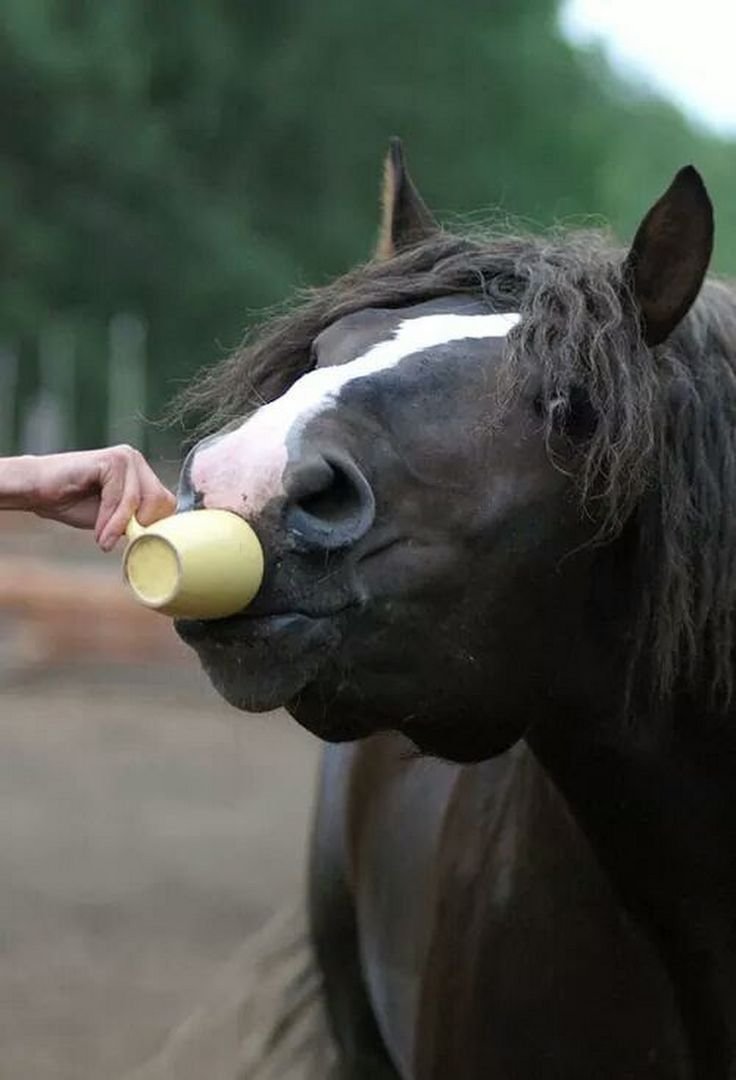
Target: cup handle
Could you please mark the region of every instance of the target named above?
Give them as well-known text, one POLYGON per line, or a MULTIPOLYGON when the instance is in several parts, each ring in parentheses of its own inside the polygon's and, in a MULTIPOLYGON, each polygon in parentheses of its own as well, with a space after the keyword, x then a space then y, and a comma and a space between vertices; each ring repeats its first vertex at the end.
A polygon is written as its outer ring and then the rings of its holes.
POLYGON ((126 528, 126 537, 131 541, 136 539, 143 534, 146 530, 138 521, 134 514, 130 519, 126 528))

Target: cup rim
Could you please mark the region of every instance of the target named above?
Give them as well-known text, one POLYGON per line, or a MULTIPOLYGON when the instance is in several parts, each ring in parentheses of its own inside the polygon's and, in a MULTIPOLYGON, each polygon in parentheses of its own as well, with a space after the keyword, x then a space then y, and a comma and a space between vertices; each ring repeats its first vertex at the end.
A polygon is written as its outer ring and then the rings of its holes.
POLYGON ((172 602, 176 598, 183 572, 180 555, 175 545, 169 538, 158 533, 145 532, 130 541, 124 553, 123 562, 123 572, 124 580, 134 595, 137 602, 154 610, 160 610, 172 602), (173 554, 178 572, 178 581, 167 594, 160 598, 155 600, 148 599, 139 591, 131 580, 128 568, 130 558, 135 549, 146 542, 154 541, 165 544, 173 554))

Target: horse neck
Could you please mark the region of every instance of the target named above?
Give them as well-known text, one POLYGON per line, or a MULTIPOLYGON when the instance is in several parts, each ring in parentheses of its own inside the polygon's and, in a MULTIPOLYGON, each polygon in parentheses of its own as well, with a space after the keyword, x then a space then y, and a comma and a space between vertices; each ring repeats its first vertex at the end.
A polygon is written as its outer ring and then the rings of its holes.
POLYGON ((643 720, 623 724, 572 709, 554 723, 543 722, 531 733, 530 742, 538 757, 567 800, 626 908, 643 925, 669 972, 690 1043, 695 1077, 710 1080, 736 1076, 736 856, 736 714, 715 716, 688 697, 673 702, 665 722, 652 731, 643 720))

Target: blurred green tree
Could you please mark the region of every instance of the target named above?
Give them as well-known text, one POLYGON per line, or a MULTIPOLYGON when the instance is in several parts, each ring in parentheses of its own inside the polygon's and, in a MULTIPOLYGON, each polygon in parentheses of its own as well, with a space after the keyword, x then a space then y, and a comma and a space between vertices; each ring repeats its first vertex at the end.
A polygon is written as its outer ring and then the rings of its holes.
POLYGON ((0 169, 0 341, 18 343, 23 350, 22 387, 27 394, 38 380, 33 350, 40 328, 59 317, 75 329, 79 351, 80 443, 104 438, 105 325, 118 310, 139 312, 149 323, 149 411, 154 411, 192 371, 234 345, 257 310, 287 297, 293 287, 319 282, 367 255, 373 247, 382 156, 389 134, 403 135, 420 188, 441 216, 503 208, 534 227, 580 215, 600 215, 626 234, 679 165, 691 160, 701 168, 715 197, 719 226, 718 268, 736 270, 736 212, 729 199, 736 147, 690 127, 674 108, 614 78, 596 53, 581 54, 560 39, 555 0, 467 0, 459 5, 398 0, 247 3, 237 0, 184 4, 179 0, 5 0, 0 30, 0 99, 3 103, 0 169))

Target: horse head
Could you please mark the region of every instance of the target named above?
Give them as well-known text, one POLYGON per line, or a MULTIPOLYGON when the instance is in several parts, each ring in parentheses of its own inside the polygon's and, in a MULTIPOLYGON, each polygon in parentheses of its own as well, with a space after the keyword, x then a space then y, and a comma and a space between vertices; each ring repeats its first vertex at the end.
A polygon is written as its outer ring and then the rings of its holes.
POLYGON ((179 622, 178 631, 197 651, 214 685, 234 706, 257 711, 285 705, 301 723, 326 740, 341 741, 389 728, 407 733, 420 750, 459 760, 481 760, 516 742, 540 711, 563 713, 572 699, 621 698, 629 676, 643 594, 634 589, 647 505, 656 519, 658 471, 674 410, 681 408, 681 350, 671 347, 701 289, 712 248, 712 210, 696 170, 685 167, 645 217, 627 254, 596 235, 481 238, 452 235, 437 225, 408 175, 398 142, 387 159, 383 219, 376 256, 265 329, 214 375, 200 401, 226 422, 192 448, 181 474, 179 508, 216 507, 235 511, 254 525, 266 553, 265 583, 255 603, 240 615, 211 622, 179 622))

